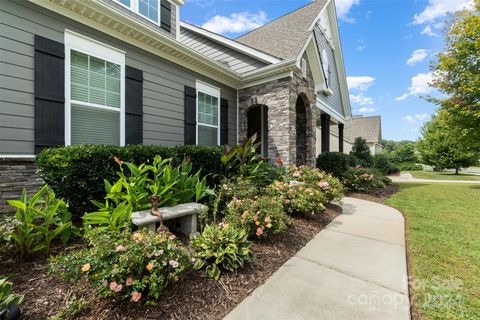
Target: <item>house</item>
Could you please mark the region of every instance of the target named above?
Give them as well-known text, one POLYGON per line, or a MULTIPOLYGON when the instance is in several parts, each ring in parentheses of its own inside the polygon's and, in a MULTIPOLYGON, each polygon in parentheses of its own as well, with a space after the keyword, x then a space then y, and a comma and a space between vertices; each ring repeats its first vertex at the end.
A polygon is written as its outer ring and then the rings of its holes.
POLYGON ((181 21, 178 17, 184 0, 3 0, 0 6, 2 29, 0 45, 0 157, 3 161, 3 170, 10 170, 8 183, 13 183, 22 165, 31 170, 27 162, 45 147, 76 144, 154 144, 161 145, 196 144, 203 145, 236 144, 256 132, 260 138, 262 154, 270 159, 282 158, 285 163, 313 164, 318 153, 330 150, 330 129, 335 128, 338 150, 343 150, 344 124, 352 117, 335 9, 334 0, 318 0, 233 40, 181 21))
POLYGON ((356 115, 352 117, 350 125, 345 128, 344 135, 348 142, 346 143, 348 146, 345 151, 349 152, 351 149, 351 145, 355 139, 355 138, 360 137, 364 138, 366 141, 372 154, 376 154, 380 153, 383 149, 382 141, 381 122, 381 116, 373 116, 365 117, 361 115, 356 115))

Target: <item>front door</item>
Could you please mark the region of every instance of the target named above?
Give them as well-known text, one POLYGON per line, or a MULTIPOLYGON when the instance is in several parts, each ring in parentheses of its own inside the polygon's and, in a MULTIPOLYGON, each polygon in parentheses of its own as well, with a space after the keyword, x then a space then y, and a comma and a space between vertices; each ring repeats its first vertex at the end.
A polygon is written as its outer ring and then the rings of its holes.
POLYGON ((255 134, 257 135, 257 142, 261 142, 257 151, 263 156, 266 157, 268 156, 268 120, 267 107, 263 105, 259 105, 253 107, 248 110, 247 115, 247 119, 248 127, 247 132, 248 138, 255 134))

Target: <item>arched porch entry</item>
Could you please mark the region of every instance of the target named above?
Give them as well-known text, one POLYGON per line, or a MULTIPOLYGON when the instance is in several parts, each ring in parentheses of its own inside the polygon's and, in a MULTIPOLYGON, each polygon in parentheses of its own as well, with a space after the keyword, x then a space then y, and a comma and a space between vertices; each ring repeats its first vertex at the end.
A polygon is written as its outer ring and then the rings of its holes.
POLYGON ((296 113, 296 165, 299 166, 307 164, 307 112, 308 100, 302 93, 297 97, 295 109, 296 113))
POLYGON ((265 105, 254 105, 249 108, 247 112, 247 137, 250 137, 255 134, 257 135, 257 142, 260 142, 258 153, 265 157, 268 157, 268 107, 265 105))

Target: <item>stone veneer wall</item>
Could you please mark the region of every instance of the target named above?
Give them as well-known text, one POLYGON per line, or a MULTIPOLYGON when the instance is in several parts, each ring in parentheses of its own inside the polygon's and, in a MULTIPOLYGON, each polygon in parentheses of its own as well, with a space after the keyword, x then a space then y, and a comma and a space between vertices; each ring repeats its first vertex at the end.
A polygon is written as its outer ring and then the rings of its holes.
POLYGON ((306 137, 307 144, 306 149, 306 163, 310 165, 315 165, 316 147, 316 139, 315 126, 319 111, 315 106, 316 100, 313 77, 309 66, 307 64, 307 78, 302 77, 301 70, 298 69, 293 72, 293 76, 275 80, 247 88, 239 90, 239 136, 240 142, 247 138, 247 113, 250 108, 257 105, 266 105, 268 109, 268 157, 272 161, 279 157, 283 160, 285 164, 296 163, 296 103, 299 96, 301 95, 306 103, 306 116, 307 120, 306 137))
POLYGON ((13 212, 16 210, 5 202, 6 200, 15 199, 19 199, 25 187, 30 195, 36 192, 43 185, 43 181, 37 176, 37 168, 33 159, 17 158, 0 158, 0 213, 13 212))

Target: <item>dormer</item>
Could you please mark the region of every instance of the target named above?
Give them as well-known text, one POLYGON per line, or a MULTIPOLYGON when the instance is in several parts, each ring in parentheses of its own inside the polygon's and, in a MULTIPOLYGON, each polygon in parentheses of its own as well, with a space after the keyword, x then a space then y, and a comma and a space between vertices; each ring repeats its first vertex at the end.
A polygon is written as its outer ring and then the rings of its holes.
POLYGON ((142 21, 171 36, 174 38, 178 39, 179 35, 179 11, 180 7, 185 2, 182 0, 101 0, 113 5, 118 9, 125 11, 131 16, 142 21))

